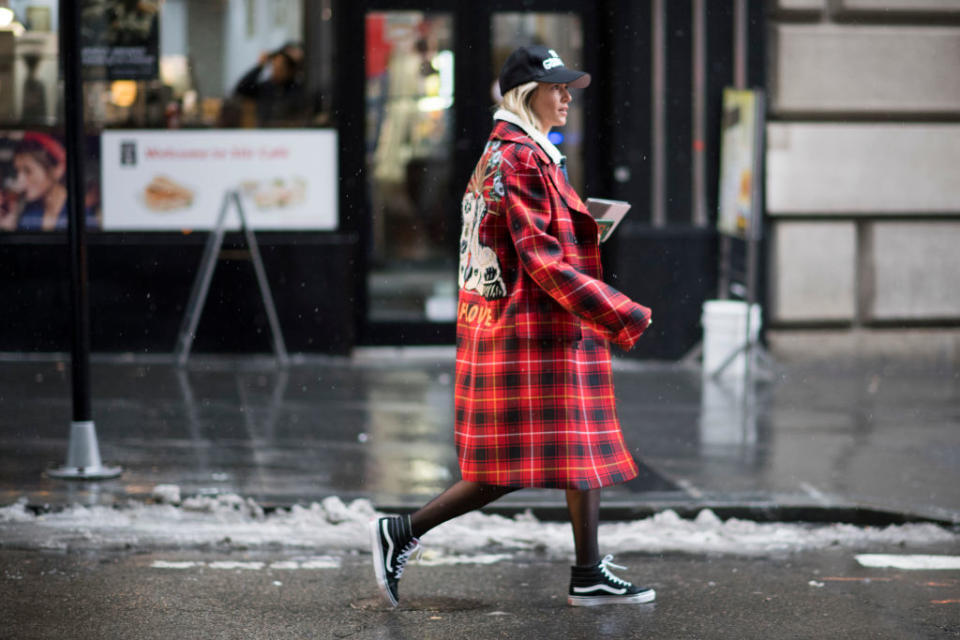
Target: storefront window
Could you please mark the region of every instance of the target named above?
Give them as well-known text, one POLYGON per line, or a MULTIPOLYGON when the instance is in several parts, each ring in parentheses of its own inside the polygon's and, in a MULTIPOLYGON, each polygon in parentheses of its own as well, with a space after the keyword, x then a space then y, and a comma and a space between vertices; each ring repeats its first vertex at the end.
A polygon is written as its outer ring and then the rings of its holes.
MULTIPOLYGON (((93 229, 105 228, 100 198, 101 131, 120 129, 303 128, 332 126, 333 50, 332 0, 77 0, 82 2, 80 36, 84 77, 84 116, 89 138, 86 157, 88 225, 93 229)), ((52 231, 66 228, 64 164, 62 82, 59 76, 58 0, 11 0, 0 5, 0 92, 0 231, 52 231)), ((282 175, 281 195, 295 190, 297 176, 282 175)))
POLYGON ((116 87, 123 80, 111 79, 87 85, 90 120, 106 127, 174 128, 183 127, 299 127, 319 124, 318 97, 309 90, 306 76, 309 62, 306 55, 303 0, 230 0, 223 2, 176 0, 163 0, 159 13, 159 56, 157 78, 150 80, 138 80, 133 87, 116 87))

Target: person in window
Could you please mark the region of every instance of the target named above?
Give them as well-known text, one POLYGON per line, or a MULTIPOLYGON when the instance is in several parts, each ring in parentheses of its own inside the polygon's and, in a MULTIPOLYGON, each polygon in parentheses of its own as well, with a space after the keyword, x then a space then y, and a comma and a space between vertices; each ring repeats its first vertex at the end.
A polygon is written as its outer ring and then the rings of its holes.
MULTIPOLYGON (((44 231, 65 230, 68 225, 67 190, 64 183, 66 168, 66 153, 60 142, 46 134, 28 131, 14 149, 13 165, 16 172, 15 189, 25 204, 17 219, 16 231, 44 231)), ((92 207, 84 207, 87 227, 98 227, 98 222, 92 207)))
POLYGON ((258 64, 247 72, 236 85, 234 92, 237 96, 254 100, 258 127, 301 125, 305 124, 307 104, 306 93, 301 75, 301 67, 303 60, 303 49, 298 45, 291 42, 274 51, 261 54, 258 64), (269 65, 269 76, 265 79, 261 79, 265 70, 269 65))
POLYGON ((556 52, 541 46, 520 47, 508 58, 498 78, 503 99, 487 143, 462 199, 455 388, 455 437, 462 479, 412 515, 378 517, 371 522, 370 532, 376 583, 395 607, 398 583, 410 555, 419 548, 419 537, 441 523, 485 505, 514 490, 527 487, 565 489, 576 553, 567 600, 573 606, 652 602, 655 590, 634 585, 610 572, 612 556, 599 557, 598 534, 600 488, 628 481, 638 475, 638 467, 623 439, 616 413, 608 341, 628 351, 651 323, 651 312, 601 280, 598 226, 566 178, 563 155, 546 137, 553 126, 564 126, 571 97, 568 89, 588 86, 590 75, 566 68, 556 52))

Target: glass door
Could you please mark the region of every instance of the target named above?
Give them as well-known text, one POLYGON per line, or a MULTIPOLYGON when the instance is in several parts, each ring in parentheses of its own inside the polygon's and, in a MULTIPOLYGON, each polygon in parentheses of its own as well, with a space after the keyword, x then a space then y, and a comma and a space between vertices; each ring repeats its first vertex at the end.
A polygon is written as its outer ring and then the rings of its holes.
MULTIPOLYGON (((341 33, 361 33, 363 37, 345 38, 340 50, 339 83, 344 96, 339 113, 343 185, 341 199, 346 231, 355 231, 362 242, 356 277, 359 343, 375 345, 453 344, 455 335, 457 254, 460 228, 459 200, 492 126, 492 114, 499 97, 495 85, 501 65, 515 47, 539 42, 556 49, 568 65, 592 71, 595 54, 583 46, 585 32, 596 28, 595 9, 577 0, 527 0, 521 12, 513 0, 467 3, 450 0, 352 0, 339 7, 341 33), (362 56, 364 73, 358 77, 355 71, 362 56)), ((553 132, 553 140, 567 156, 571 182, 580 192, 590 185, 597 144, 583 145, 598 128, 588 114, 595 91, 575 92, 567 127, 553 132)))
POLYGON ((415 336, 402 336, 397 327, 409 327, 409 334, 429 333, 430 325, 449 327, 456 317, 456 246, 459 233, 456 204, 451 201, 454 158, 454 21, 451 13, 415 11, 370 11, 365 14, 365 89, 366 187, 371 210, 368 235, 367 326, 378 327, 396 343, 415 336))

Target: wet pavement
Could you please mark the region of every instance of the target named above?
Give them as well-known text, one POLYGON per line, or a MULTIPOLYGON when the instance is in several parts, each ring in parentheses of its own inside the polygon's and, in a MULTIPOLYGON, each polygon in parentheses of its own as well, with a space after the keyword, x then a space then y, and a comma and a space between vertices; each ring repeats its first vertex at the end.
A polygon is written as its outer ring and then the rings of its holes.
POLYGON ((177 552, 64 554, 0 550, 0 638, 32 638, 214 638, 493 639, 657 639, 842 638, 903 639, 952 638, 960 636, 960 582, 957 571, 879 569, 862 567, 851 553, 832 550, 758 558, 624 554, 616 559, 631 568, 617 573, 658 590, 654 604, 579 608, 566 607, 567 564, 528 553, 507 563, 442 566, 408 565, 400 585, 400 607, 392 609, 381 599, 374 584, 368 555, 352 555, 308 561, 286 552, 252 553, 177 552))
MULTIPOLYGON (((312 502, 330 495, 371 498, 381 508, 414 508, 458 478, 452 431, 453 351, 444 348, 417 350, 377 349, 359 351, 353 358, 310 358, 278 371, 269 359, 195 358, 183 369, 164 362, 125 358, 96 359, 92 368, 94 415, 103 462, 123 465, 123 477, 91 484, 45 478, 43 470, 65 463, 70 416, 69 365, 64 360, 0 361, 0 506, 25 496, 32 505, 60 505, 72 502, 109 504, 149 496, 157 484, 177 484, 183 494, 236 492, 268 506, 312 502)), ((866 522, 923 519, 960 523, 960 371, 886 364, 778 365, 771 379, 746 386, 702 380, 699 371, 678 366, 619 360, 614 364, 618 406, 626 440, 643 467, 641 478, 603 493, 607 517, 626 517, 671 508, 688 514, 708 505, 719 513, 757 518, 860 521, 866 522)), ((561 513, 562 491, 526 490, 509 495, 497 505, 502 511, 529 507, 561 513)))

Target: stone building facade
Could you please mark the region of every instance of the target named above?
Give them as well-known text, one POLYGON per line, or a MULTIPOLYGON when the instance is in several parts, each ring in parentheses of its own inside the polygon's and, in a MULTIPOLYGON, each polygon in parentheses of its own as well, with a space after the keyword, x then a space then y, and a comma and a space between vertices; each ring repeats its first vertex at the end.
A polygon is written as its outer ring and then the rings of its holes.
POLYGON ((768 6, 768 64, 769 122, 767 130, 766 202, 770 229, 769 337, 773 350, 787 357, 844 353, 874 356, 908 356, 960 363, 960 100, 960 0, 772 0, 768 6))

